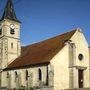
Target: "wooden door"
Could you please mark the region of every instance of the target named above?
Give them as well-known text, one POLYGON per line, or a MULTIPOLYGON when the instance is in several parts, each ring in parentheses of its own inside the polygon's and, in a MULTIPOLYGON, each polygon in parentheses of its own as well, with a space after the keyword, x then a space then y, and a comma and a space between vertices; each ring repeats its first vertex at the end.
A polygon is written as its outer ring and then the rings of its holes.
POLYGON ((83 70, 78 70, 78 76, 79 88, 83 88, 83 70))

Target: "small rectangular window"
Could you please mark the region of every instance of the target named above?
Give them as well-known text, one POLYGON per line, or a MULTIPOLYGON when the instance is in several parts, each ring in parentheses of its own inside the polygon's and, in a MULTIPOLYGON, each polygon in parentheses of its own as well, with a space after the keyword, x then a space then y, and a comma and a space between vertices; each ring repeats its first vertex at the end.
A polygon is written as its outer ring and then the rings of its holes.
POLYGON ((13 48, 13 43, 11 43, 11 48, 13 48))

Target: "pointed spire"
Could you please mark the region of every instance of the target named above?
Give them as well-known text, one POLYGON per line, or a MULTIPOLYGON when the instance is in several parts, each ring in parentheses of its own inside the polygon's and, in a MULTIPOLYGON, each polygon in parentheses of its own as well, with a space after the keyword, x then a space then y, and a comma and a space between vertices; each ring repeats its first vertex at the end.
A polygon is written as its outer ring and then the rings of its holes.
POLYGON ((12 0, 8 0, 6 6, 4 10, 4 12, 2 16, 1 20, 6 19, 14 20, 18 22, 19 22, 19 21, 16 16, 13 5, 12 0))

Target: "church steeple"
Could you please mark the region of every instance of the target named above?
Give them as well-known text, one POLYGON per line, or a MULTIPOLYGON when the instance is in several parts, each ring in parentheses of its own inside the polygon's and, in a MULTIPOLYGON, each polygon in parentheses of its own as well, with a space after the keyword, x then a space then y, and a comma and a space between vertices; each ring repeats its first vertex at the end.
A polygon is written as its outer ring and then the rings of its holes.
POLYGON ((7 67, 8 63, 10 63, 14 60, 21 54, 21 50, 20 37, 20 26, 21 24, 17 18, 15 13, 12 1, 14 0, 7 0, 7 1, 3 14, 2 18, 0 20, 0 62, 2 62, 0 65, 1 65, 0 68, 4 69, 3 68, 7 67))
POLYGON ((21 22, 17 19, 14 8, 12 1, 13 0, 8 0, 5 8, 2 16, 1 20, 8 19, 13 20, 19 22, 21 22))

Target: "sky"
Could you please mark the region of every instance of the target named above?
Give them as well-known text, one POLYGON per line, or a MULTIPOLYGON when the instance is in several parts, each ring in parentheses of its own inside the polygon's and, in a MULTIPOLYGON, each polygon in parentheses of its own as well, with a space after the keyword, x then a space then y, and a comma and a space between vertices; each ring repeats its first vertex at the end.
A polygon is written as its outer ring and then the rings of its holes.
MULTIPOLYGON (((42 41, 43 40, 56 36, 61 34, 72 30, 77 28, 81 28, 90 46, 90 0, 13 0, 14 6, 16 13, 18 19, 22 22, 21 25, 21 41, 22 45, 26 45, 42 41)), ((0 16, 2 16, 3 11, 6 4, 7 0, 0 0, 0 16)))

